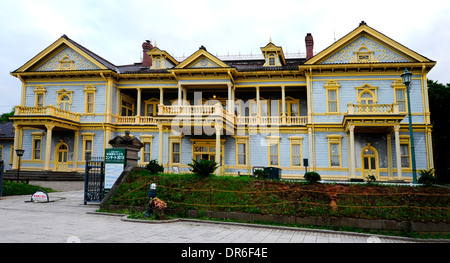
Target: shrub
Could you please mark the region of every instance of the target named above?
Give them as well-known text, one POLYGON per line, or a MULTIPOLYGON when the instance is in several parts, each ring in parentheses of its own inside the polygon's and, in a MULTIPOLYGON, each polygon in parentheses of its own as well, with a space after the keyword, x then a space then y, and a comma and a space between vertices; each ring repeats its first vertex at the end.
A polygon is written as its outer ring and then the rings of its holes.
POLYGON ((367 178, 367 183, 369 183, 369 184, 376 181, 376 177, 373 175, 367 175, 366 180, 367 178))
POLYGON ((306 172, 304 175, 304 179, 308 181, 310 183, 315 183, 321 180, 321 179, 320 175, 316 172, 306 172))
POLYGON ((192 168, 191 171, 196 174, 203 177, 208 177, 209 175, 214 173, 214 172, 218 167, 218 163, 211 161, 203 159, 199 161, 197 161, 193 159, 191 164, 190 162, 188 165, 192 168))
POLYGON ((145 168, 152 174, 155 174, 160 172, 164 172, 164 167, 156 160, 151 160, 146 166, 145 168))
POLYGON ((259 179, 267 179, 269 175, 268 174, 267 172, 262 169, 256 169, 254 172, 255 177, 259 179))
POLYGON ((420 175, 419 180, 418 178, 418 183, 423 184, 427 186, 431 186, 432 184, 436 183, 436 177, 435 179, 433 168, 432 168, 428 170, 421 170, 419 171, 420 175))

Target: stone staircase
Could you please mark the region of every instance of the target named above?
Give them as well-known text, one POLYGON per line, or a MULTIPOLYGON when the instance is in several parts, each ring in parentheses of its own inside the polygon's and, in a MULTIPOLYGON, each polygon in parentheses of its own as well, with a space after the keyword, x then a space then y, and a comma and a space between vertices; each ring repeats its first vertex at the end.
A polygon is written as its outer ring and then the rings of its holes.
MULTIPOLYGON (((19 180, 40 181, 84 181, 84 174, 76 172, 65 172, 43 171, 22 171, 21 169, 19 176, 19 180)), ((17 179, 17 170, 8 170, 4 172, 4 179, 13 180, 17 179)))

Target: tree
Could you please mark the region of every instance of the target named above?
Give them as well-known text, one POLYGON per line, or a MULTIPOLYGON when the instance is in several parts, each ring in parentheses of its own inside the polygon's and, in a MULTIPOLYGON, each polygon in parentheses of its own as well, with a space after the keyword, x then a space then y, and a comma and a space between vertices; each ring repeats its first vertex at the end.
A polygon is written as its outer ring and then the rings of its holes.
POLYGON ((10 121, 9 117, 13 116, 15 112, 15 111, 14 107, 11 112, 5 113, 3 113, 0 117, 0 123, 4 122, 8 122, 10 121))
POLYGON ((450 82, 445 85, 432 80, 428 80, 428 86, 429 106, 431 115, 430 118, 433 126, 432 137, 433 142, 435 175, 439 181, 446 183, 450 183, 450 156, 449 152, 450 144, 450 119, 448 115, 450 112, 450 82))

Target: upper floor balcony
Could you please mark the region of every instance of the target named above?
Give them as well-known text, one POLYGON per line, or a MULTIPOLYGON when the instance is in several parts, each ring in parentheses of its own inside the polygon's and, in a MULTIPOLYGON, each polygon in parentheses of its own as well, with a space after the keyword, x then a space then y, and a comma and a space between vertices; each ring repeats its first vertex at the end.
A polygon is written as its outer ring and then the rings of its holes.
POLYGON ((184 105, 180 106, 176 105, 164 105, 160 104, 158 107, 158 113, 154 116, 118 116, 116 120, 116 124, 132 125, 134 124, 153 125, 157 125, 160 120, 169 120, 177 118, 185 120, 194 120, 200 118, 205 120, 208 119, 219 119, 228 124, 240 126, 280 126, 284 125, 289 126, 305 126, 308 122, 308 117, 306 116, 237 116, 223 108, 220 104, 212 105, 184 105))
POLYGON ((399 104, 395 102, 391 104, 359 104, 347 103, 347 113, 344 117, 342 125, 347 129, 355 129, 359 132, 373 132, 377 131, 382 132, 388 132, 392 130, 394 126, 398 125, 405 117, 405 113, 399 111, 399 104))
POLYGON ((37 107, 32 107, 16 106, 15 109, 15 117, 34 116, 39 116, 52 118, 56 118, 73 122, 75 122, 79 123, 81 114, 80 113, 76 113, 58 108, 52 105, 47 105, 49 106, 37 107))
POLYGON ((399 110, 399 106, 398 103, 388 104, 358 104, 348 103, 347 106, 347 114, 350 115, 398 115, 400 114, 399 110))

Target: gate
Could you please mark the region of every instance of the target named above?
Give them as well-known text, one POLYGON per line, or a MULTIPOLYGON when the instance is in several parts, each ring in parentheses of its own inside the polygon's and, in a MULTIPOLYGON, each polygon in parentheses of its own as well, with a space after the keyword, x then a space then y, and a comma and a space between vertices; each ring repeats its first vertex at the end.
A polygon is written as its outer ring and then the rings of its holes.
POLYGON ((104 183, 105 163, 103 157, 92 157, 91 159, 89 152, 86 153, 85 182, 84 205, 88 202, 95 202, 99 203, 103 200, 104 183))

